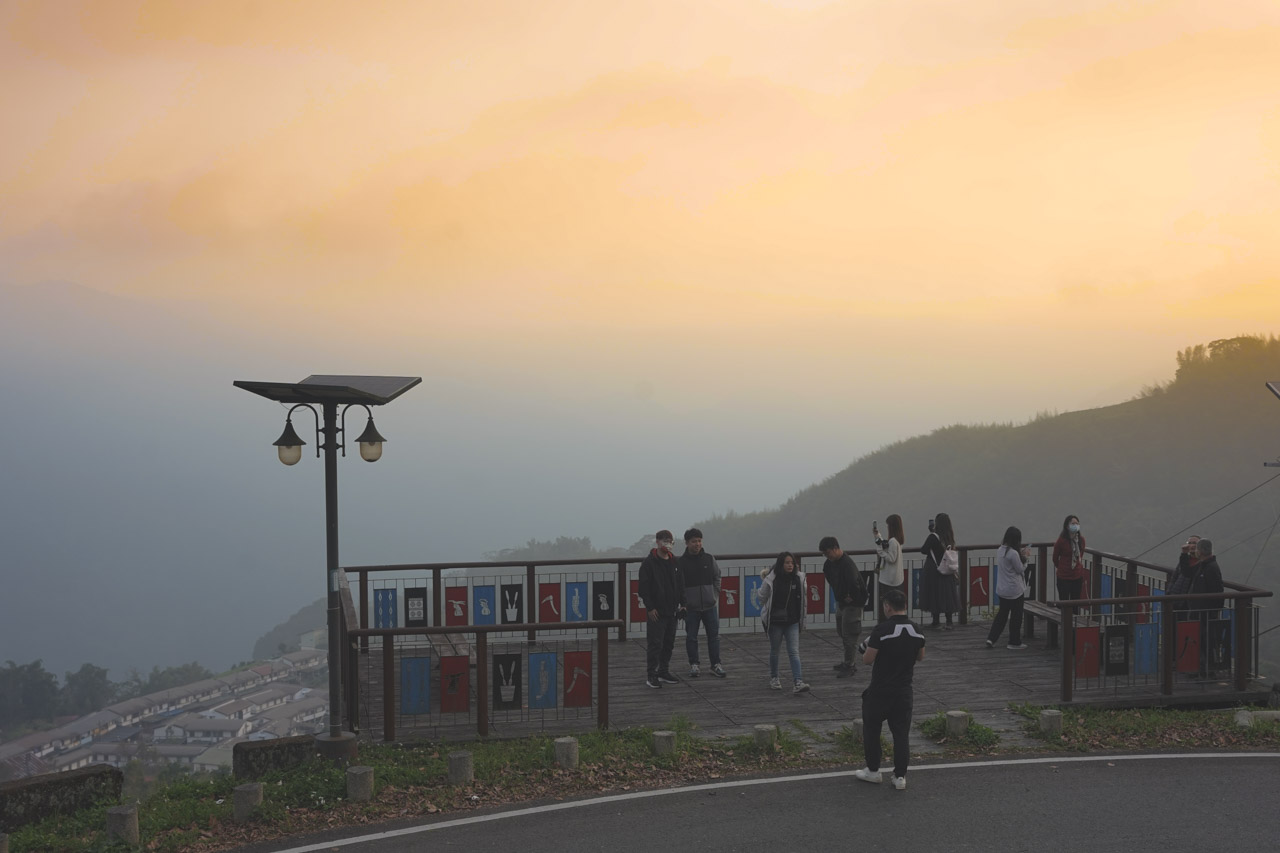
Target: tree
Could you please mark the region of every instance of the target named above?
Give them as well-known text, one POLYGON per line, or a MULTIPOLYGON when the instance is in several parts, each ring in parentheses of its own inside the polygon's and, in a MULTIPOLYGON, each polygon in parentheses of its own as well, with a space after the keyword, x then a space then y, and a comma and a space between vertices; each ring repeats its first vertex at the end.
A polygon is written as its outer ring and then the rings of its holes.
POLYGON ((56 677, 44 669, 41 659, 20 666, 9 660, 4 668, 0 669, 0 728, 7 729, 14 726, 53 718, 57 713, 59 689, 56 677))
POLYGON ((59 699, 61 711, 66 714, 82 715, 105 708, 114 701, 118 687, 108 679, 108 670, 85 662, 76 673, 67 672, 59 699))

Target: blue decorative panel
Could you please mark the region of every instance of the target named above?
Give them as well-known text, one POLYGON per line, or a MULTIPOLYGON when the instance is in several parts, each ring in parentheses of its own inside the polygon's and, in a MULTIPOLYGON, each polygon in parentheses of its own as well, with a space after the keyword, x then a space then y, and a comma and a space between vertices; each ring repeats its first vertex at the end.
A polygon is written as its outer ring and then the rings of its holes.
MULTIPOLYGON (((1162 612, 1162 603, 1158 602, 1153 602, 1151 606, 1151 618, 1153 622, 1158 622, 1162 612)), ((1162 596, 1166 593, 1164 589, 1152 589, 1150 593, 1154 596, 1162 596)))
POLYGON ((920 587, 922 574, 922 569, 917 568, 910 571, 911 609, 919 609, 920 605, 919 600, 920 587))
POLYGON ((497 611, 495 586, 491 585, 473 587, 473 600, 472 623, 476 625, 491 625, 496 624, 496 615, 497 611))
POLYGON ((1134 626, 1134 676, 1151 676, 1157 673, 1158 661, 1159 624, 1139 624, 1134 626))
POLYGON ((431 660, 429 656, 402 658, 400 662, 400 715, 421 715, 430 713, 430 696, 431 660))
POLYGON ((398 590, 394 588, 374 589, 374 627, 379 629, 392 628, 398 627, 398 590))
POLYGON ((565 590, 566 596, 564 607, 565 613, 565 621, 572 622, 587 621, 590 607, 586 582, 571 582, 566 584, 565 590))
POLYGON ((753 574, 744 578, 744 615, 748 617, 759 617, 761 612, 760 601, 760 591, 763 581, 759 575, 753 574))
MULTIPOLYGON (((1103 573, 1100 579, 1100 597, 1105 598, 1113 598, 1112 590, 1114 586, 1112 576, 1103 573)), ((1104 614, 1111 614, 1113 606, 1108 604, 1100 606, 1100 612, 1104 614)), ((1087 590, 1084 594, 1087 596, 1087 590)))
POLYGON ((834 590, 829 584, 828 589, 828 612, 833 614, 837 611, 836 600, 834 594, 834 590))
POLYGON ((555 709, 557 705, 558 672, 556 653, 530 653, 528 657, 529 665, 529 678, 528 705, 530 709, 555 709))

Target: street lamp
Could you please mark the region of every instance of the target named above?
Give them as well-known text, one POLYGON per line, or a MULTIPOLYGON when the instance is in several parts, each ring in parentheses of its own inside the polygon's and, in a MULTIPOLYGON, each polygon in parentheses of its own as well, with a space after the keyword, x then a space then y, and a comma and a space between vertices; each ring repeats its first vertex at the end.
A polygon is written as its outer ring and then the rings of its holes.
POLYGON ((341 672, 339 572, 338 546, 337 457, 339 450, 345 457, 346 413, 353 405, 364 408, 368 418, 364 431, 355 439, 362 459, 373 463, 381 457, 384 440, 375 427, 370 406, 385 405, 422 381, 420 377, 313 375, 297 383, 234 381, 234 386, 290 406, 282 434, 274 443, 281 463, 291 466, 300 461, 304 442, 292 425, 292 415, 300 409, 310 411, 315 421, 316 456, 324 450, 325 468, 328 658, 329 680, 329 732, 316 737, 318 751, 329 759, 350 761, 356 757, 355 734, 341 730, 341 672))

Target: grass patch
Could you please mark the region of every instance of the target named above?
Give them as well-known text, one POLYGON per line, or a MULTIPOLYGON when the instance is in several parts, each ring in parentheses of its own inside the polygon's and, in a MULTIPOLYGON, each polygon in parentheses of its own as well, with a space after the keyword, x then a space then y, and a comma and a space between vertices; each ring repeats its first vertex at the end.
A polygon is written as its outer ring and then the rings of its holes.
MULTIPOLYGON (((846 724, 835 732, 832 736, 839 752, 856 761, 862 761, 865 755, 862 738, 862 731, 846 724)), ((882 755, 892 756, 893 752, 891 739, 882 734, 880 738, 882 755)))
POLYGON ((1086 752, 1125 749, 1170 749, 1249 748, 1280 749, 1280 721, 1260 721, 1247 728, 1236 726, 1233 711, 1194 711, 1167 709, 1102 709, 1084 708, 1063 710, 1063 732, 1060 737, 1047 735, 1039 729, 1039 706, 1019 705, 1011 709, 1025 718, 1024 729, 1026 734, 1041 741, 1045 746, 1065 751, 1086 752))
POLYGON ((940 710, 934 715, 920 722, 918 727, 923 735, 943 746, 949 754, 984 754, 992 752, 999 746, 1000 740, 998 735, 992 728, 976 722, 970 717, 969 725, 964 735, 958 738, 949 737, 946 728, 946 714, 940 710))

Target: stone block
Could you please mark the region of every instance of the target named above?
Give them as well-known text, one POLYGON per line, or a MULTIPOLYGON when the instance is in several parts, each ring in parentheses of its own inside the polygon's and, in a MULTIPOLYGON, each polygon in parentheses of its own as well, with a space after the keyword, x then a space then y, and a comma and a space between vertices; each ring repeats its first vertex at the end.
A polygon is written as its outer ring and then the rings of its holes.
POLYGON ((474 781, 474 764, 472 752, 467 751, 459 751, 448 754, 448 775, 449 783, 455 785, 469 784, 474 781))
POLYGON ((13 833, 20 827, 60 815, 70 815, 104 801, 119 803, 122 791, 123 775, 119 769, 103 765, 92 766, 70 771, 45 774, 0 783, 0 832, 13 833))
POLYGON ((135 846, 139 844, 138 810, 136 804, 112 807, 106 811, 106 827, 108 837, 135 846))
POLYGON ((353 766, 346 769, 347 799, 352 802, 367 802, 373 799, 374 785, 374 768, 367 766, 353 766))
POLYGON ((674 731, 655 731, 653 734, 653 747, 654 751, 657 756, 669 756, 674 753, 676 736, 674 731))
POLYGON ((759 748, 770 748, 776 743, 777 737, 777 729, 776 725, 764 724, 755 725, 753 729, 755 746, 759 748))
POLYGON ((970 717, 968 713, 964 711, 949 711, 945 713, 946 735, 949 738, 961 738, 965 736, 970 724, 970 717))
POLYGON ((318 753, 315 735, 304 735, 293 737, 241 742, 234 745, 232 755, 233 776, 237 779, 249 781, 258 779, 270 771, 287 769, 301 765, 317 757, 318 753))
POLYGON ((1063 731, 1063 720, 1062 711, 1055 709, 1046 709, 1041 711, 1039 716, 1040 728, 1043 733, 1052 736, 1061 736, 1063 731))
POLYGON ((579 747, 578 740, 573 737, 562 737, 555 740, 554 744, 556 764, 560 767, 566 769, 576 769, 579 762, 579 747))
POLYGON ((1248 728, 1253 725, 1254 717, 1253 713, 1247 710, 1238 710, 1234 717, 1235 724, 1239 727, 1244 728, 1248 728))
POLYGON ((252 818, 263 801, 263 783, 247 783, 234 787, 233 792, 233 816, 236 823, 246 823, 252 818))

